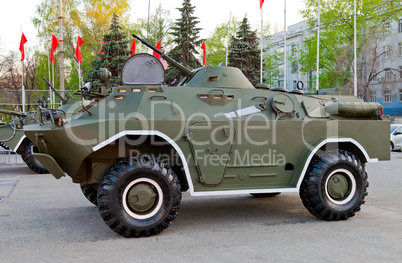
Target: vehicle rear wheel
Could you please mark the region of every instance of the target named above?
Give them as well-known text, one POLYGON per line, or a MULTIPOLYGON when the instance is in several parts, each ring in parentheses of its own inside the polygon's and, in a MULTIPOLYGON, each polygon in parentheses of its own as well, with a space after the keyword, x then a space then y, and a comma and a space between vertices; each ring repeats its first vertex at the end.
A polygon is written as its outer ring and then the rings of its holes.
POLYGON ((321 219, 328 220, 344 220, 355 215, 360 209, 361 205, 365 203, 364 199, 367 194, 367 189, 368 185, 367 174, 361 161, 354 155, 346 151, 338 150, 326 152, 314 158, 310 165, 300 188, 300 196, 304 205, 312 214, 321 219))
POLYGON ((278 195, 282 193, 279 192, 275 192, 277 193, 253 193, 249 194, 256 198, 264 198, 273 197, 278 195))
POLYGON ((81 190, 84 195, 90 202, 96 206, 97 206, 97 194, 98 184, 80 184, 80 186, 81 190))
POLYGON ((34 143, 33 142, 29 142, 25 150, 25 154, 21 156, 23 160, 31 170, 38 174, 44 174, 49 173, 47 169, 32 155, 32 147, 36 147, 34 143))
POLYGON ((173 170, 167 165, 152 157, 148 156, 141 156, 138 158, 131 159, 127 158, 120 161, 114 165, 108 170, 103 178, 98 191, 98 205, 101 216, 109 227, 117 233, 126 237, 133 237, 150 236, 159 233, 169 226, 176 217, 181 204, 181 188, 177 177, 173 170))
POLYGON ((1 142, 0 143, 0 147, 1 147, 6 150, 10 150, 10 148, 6 145, 1 142))
POLYGON ((394 145, 391 141, 390 144, 390 151, 394 151, 394 145))

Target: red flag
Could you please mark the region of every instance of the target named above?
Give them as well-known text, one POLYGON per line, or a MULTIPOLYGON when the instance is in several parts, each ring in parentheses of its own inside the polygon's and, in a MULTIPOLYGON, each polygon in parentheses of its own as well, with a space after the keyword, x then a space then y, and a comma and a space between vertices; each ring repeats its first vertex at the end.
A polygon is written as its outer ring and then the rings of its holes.
POLYGON ((203 65, 206 66, 207 65, 206 60, 206 49, 205 42, 203 42, 201 48, 202 50, 203 48, 203 65))
POLYGON ((131 51, 130 56, 136 55, 135 54, 136 45, 136 41, 135 38, 130 49, 132 52, 131 51))
POLYGON ((82 59, 80 50, 80 46, 85 42, 79 37, 81 36, 78 36, 76 49, 76 53, 75 54, 77 59, 79 63, 82 63, 82 59))
MULTIPOLYGON (((160 54, 154 51, 153 50, 153 55, 160 60, 161 59, 160 54)), ((157 45, 155 46, 159 51, 161 48, 161 41, 159 41, 157 45)))
MULTIPOLYGON (((102 52, 103 45, 100 51, 100 54, 104 54, 103 50, 102 52)), ((106 44, 108 42, 104 41, 103 44, 106 44)))
POLYGON ((20 49, 21 55, 21 61, 23 61, 25 57, 24 46, 25 43, 28 42, 23 32, 22 34, 20 44, 19 51, 20 49))
POLYGON ((54 58, 54 51, 57 47, 59 42, 57 38, 52 34, 52 42, 51 47, 50 62, 53 63, 54 63, 55 59, 54 58))
POLYGON ((260 9, 262 9, 262 6, 264 2, 264 0, 260 0, 260 9))

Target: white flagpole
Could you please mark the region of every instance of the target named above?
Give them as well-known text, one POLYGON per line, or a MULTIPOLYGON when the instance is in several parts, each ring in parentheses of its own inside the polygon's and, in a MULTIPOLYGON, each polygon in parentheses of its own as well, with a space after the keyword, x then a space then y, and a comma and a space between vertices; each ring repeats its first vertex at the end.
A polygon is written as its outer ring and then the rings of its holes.
POLYGON ((356 10, 356 0, 354 0, 354 96, 357 96, 357 53, 356 28, 357 13, 356 10))
POLYGON ((79 73, 78 71, 79 75, 79 88, 81 88, 81 75, 80 66, 80 62, 77 63, 79 64, 78 67, 79 65, 78 69, 79 73))
MULTIPOLYGON (((50 63, 49 59, 50 61, 50 56, 48 56, 48 69, 49 81, 51 81, 51 72, 50 67, 50 63)), ((52 107, 52 91, 50 87, 49 88, 49 97, 50 101, 49 101, 51 109, 52 107)))
POLYGON ((320 46, 320 0, 318 0, 318 14, 317 31, 317 60, 316 81, 316 89, 318 92, 319 88, 319 62, 320 46))
POLYGON ((25 112, 25 94, 24 79, 24 61, 22 61, 22 112, 25 112))
POLYGON ((230 12, 230 16, 228 24, 228 28, 227 39, 226 54, 226 66, 228 66, 228 54, 229 42, 230 30, 231 14, 233 12, 230 12))
POLYGON ((261 27, 260 44, 261 49, 260 60, 260 83, 263 83, 263 4, 261 7, 261 27))
POLYGON ((287 86, 287 56, 286 47, 287 43, 286 24, 286 0, 284 0, 284 87, 286 90, 287 86))
MULTIPOLYGON (((54 80, 54 63, 52 63, 52 82, 51 80, 53 87, 55 87, 54 80)), ((53 95, 52 93, 53 97, 52 95, 53 101, 52 109, 53 108, 55 108, 55 102, 56 104, 55 99, 54 93, 53 95)))
MULTIPOLYGON (((24 78, 24 61, 20 61, 22 62, 22 89, 21 93, 22 92, 21 96, 22 104, 22 112, 26 113, 25 112, 25 95, 24 78)), ((21 27, 21 36, 23 33, 22 28, 22 24, 21 27)))

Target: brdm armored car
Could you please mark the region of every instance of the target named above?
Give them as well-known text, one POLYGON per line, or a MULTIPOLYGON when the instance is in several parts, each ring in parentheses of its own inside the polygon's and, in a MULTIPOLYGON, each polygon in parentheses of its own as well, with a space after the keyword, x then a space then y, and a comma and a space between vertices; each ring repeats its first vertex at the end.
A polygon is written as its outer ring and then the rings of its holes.
POLYGON ((9 114, 7 115, 15 116, 14 120, 10 123, 0 123, 0 144, 1 148, 12 151, 21 155, 22 159, 33 172, 40 174, 48 173, 45 167, 37 160, 36 160, 32 154, 32 147, 36 146, 24 135, 23 126, 28 123, 32 123, 36 122, 34 112, 24 113, 0 109, 0 113, 9 114))
MULTIPOLYGON (((181 204, 181 193, 186 190, 193 196, 244 194, 267 196, 285 192, 299 192, 304 205, 313 215, 326 220, 343 220, 353 216, 359 211, 367 193, 368 182, 365 163, 390 159, 389 142, 390 122, 382 113, 382 106, 377 103, 369 103, 350 95, 343 95, 343 89, 321 91, 308 95, 299 90, 289 91, 280 88, 254 87, 239 69, 225 66, 210 66, 189 70, 160 51, 155 49, 170 65, 178 68, 186 77, 177 87, 165 86, 164 68, 158 59, 148 54, 136 54, 127 60, 122 70, 122 86, 110 88, 106 85, 95 90, 87 85, 80 90, 82 99, 63 110, 55 110, 39 107, 37 112, 39 123, 24 125, 24 133, 36 146, 33 155, 57 178, 69 175, 74 183, 80 184, 86 197, 99 208, 100 214, 108 226, 116 232, 127 237, 152 236, 167 228, 176 217, 181 204)), ((111 74, 103 68, 101 75, 102 82, 106 83, 111 74)), ((149 43, 134 35, 145 44, 153 48, 149 43)))

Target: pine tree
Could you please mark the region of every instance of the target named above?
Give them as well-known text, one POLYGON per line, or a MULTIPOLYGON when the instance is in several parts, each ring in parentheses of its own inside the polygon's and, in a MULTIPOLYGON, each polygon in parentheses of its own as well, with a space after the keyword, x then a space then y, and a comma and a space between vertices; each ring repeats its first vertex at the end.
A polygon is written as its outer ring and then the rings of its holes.
POLYGON ((106 68, 112 73, 112 77, 109 82, 110 85, 121 85, 121 73, 122 67, 126 60, 128 59, 130 52, 128 48, 129 43, 122 31, 122 28, 119 24, 118 20, 118 16, 114 14, 111 21, 111 25, 109 29, 109 33, 103 36, 103 45, 100 54, 91 62, 92 68, 89 72, 87 76, 86 81, 92 82, 94 89, 102 85, 99 79, 99 68, 106 68))
MULTIPOLYGON (((171 34, 174 37, 173 42, 176 46, 170 51, 169 56, 170 56, 177 61, 187 67, 194 68, 200 67, 201 65, 197 58, 196 58, 194 54, 199 54, 199 50, 202 43, 202 41, 199 37, 200 28, 197 28, 197 24, 199 23, 198 18, 193 16, 194 11, 195 7, 191 5, 191 0, 183 0, 182 8, 177 8, 181 13, 181 18, 176 20, 175 26, 172 29, 171 34)), ((174 68, 175 69, 170 70, 167 76, 167 79, 172 79, 177 78, 178 80, 183 77, 178 70, 174 68)))
POLYGON ((251 32, 251 28, 248 22, 247 16, 245 16, 243 20, 235 37, 232 35, 229 56, 229 66, 238 67, 254 86, 259 83, 260 69, 260 52, 258 49, 259 41, 256 30, 251 32))

